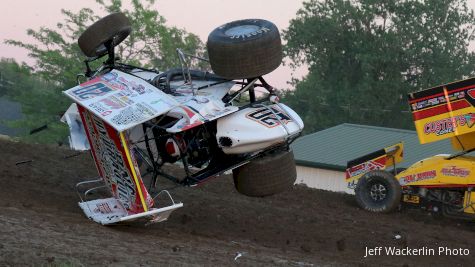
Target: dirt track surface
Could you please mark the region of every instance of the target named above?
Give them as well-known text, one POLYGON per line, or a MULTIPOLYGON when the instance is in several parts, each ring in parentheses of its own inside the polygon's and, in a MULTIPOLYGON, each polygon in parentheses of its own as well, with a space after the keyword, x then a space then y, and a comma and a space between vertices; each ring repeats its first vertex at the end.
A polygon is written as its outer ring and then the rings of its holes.
POLYGON ((471 266, 475 258, 475 224, 450 220, 431 215, 419 210, 408 210, 386 215, 377 215, 361 211, 351 196, 310 189, 298 185, 290 191, 272 197, 256 199, 236 194, 229 176, 219 177, 200 187, 190 188, 179 187, 172 191, 176 199, 183 202, 185 206, 173 213, 168 221, 148 226, 137 225, 105 227, 88 220, 77 205, 78 199, 74 192, 74 186, 77 182, 96 175, 94 166, 88 154, 70 158, 64 158, 76 152, 60 148, 23 144, 0 140, 0 266, 44 265, 49 266, 125 266, 187 265, 244 266, 382 266, 471 266), (470 256, 374 256, 364 259, 366 247, 372 248, 380 246, 408 247, 413 248, 446 246, 450 248, 466 248, 470 250, 470 256), (16 162, 34 160, 17 166, 16 162), (237 253, 244 254, 235 261, 237 253), (394 239, 397 234, 401 239, 394 239))

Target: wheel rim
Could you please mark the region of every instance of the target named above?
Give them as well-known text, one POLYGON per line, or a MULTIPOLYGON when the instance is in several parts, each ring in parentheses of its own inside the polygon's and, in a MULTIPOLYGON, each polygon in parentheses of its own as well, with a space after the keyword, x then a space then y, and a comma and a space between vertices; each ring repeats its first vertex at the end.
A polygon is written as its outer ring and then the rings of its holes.
POLYGON ((225 31, 225 34, 228 36, 235 36, 248 35, 256 32, 260 30, 260 27, 255 25, 239 25, 241 26, 236 26, 229 29, 225 31))
POLYGON ((387 195, 387 187, 380 183, 375 183, 371 185, 370 190, 370 195, 373 201, 381 201, 385 199, 387 195))

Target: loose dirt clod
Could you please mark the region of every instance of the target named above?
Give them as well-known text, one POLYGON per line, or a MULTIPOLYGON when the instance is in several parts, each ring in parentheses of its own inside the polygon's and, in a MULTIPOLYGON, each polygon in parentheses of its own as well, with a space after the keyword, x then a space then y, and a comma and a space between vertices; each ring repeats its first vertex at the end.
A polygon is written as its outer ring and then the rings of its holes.
POLYGON ((345 239, 344 238, 339 240, 336 243, 338 251, 344 251, 346 247, 345 243, 345 239))
POLYGON ((19 165, 20 165, 33 162, 33 160, 25 160, 17 162, 14 164, 18 166, 19 165))

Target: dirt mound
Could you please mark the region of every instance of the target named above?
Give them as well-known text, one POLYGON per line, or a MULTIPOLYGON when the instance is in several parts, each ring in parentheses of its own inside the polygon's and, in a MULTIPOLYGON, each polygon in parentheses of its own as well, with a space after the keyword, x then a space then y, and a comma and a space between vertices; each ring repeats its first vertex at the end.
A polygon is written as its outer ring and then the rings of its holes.
MULTIPOLYGON (((0 140, 0 238, 0 266, 37 265, 124 265, 129 266, 166 264, 207 265, 281 265, 290 266, 333 265, 382 265, 386 266, 455 265, 471 265, 475 257, 475 233, 472 224, 440 218, 418 210, 408 210, 386 215, 376 215, 360 210, 351 196, 296 186, 290 191, 269 198, 249 198, 235 192, 230 176, 222 176, 196 188, 177 187, 172 192, 177 200, 182 201, 185 206, 173 213, 168 221, 146 227, 137 225, 105 227, 88 220, 77 205, 78 199, 74 192, 74 185, 79 181, 96 176, 95 168, 88 153, 78 154, 69 150, 53 147, 23 144, 0 140), (366 248, 382 247, 393 246, 397 248, 437 248, 441 246, 453 249, 466 248, 470 250, 470 256, 372 256, 364 258, 366 248)), ((170 183, 163 183, 163 187, 171 187, 170 183)))

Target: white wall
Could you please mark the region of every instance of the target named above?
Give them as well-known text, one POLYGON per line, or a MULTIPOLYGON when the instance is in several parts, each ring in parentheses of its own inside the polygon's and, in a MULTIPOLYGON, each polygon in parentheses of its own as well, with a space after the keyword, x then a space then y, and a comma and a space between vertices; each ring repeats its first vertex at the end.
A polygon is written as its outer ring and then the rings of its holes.
POLYGON ((309 167, 299 166, 297 164, 297 178, 296 183, 305 183, 308 187, 326 190, 336 192, 345 192, 350 194, 354 194, 354 190, 348 189, 345 180, 345 173, 340 171, 329 170, 309 167))

